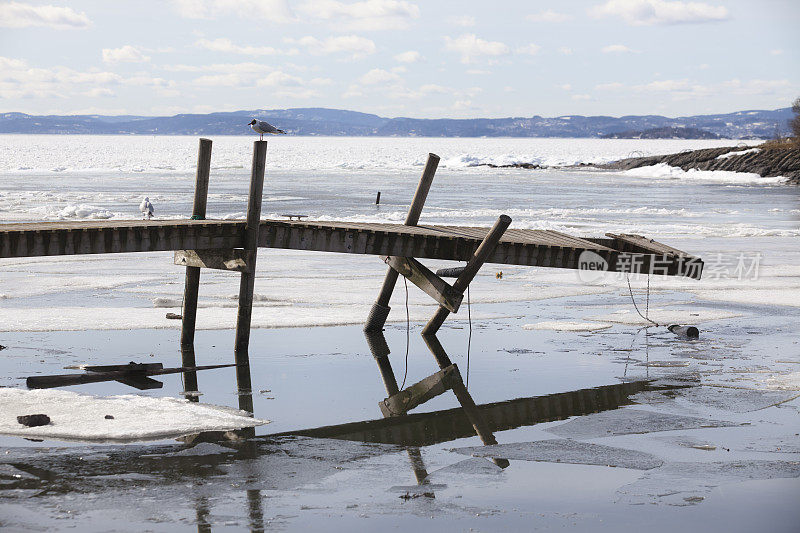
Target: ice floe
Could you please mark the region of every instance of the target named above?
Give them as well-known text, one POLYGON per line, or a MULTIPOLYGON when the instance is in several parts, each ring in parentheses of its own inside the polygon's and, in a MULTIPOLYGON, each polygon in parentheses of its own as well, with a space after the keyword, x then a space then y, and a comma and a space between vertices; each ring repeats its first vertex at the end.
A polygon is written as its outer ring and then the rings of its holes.
POLYGON ((72 441, 120 443, 172 438, 207 431, 229 430, 262 425, 269 421, 249 417, 245 412, 229 408, 191 402, 185 399, 128 395, 98 397, 60 390, 26 390, 14 388, 0 388, 0 434, 39 439, 52 439, 72 441), (51 418, 50 425, 28 428, 18 423, 16 416, 43 412, 51 418), (106 419, 105 415, 111 415, 114 419, 106 419))
POLYGON ((607 329, 611 327, 611 325, 606 323, 594 322, 568 321, 545 321, 531 324, 524 324, 521 328, 528 330, 543 330, 566 331, 597 331, 607 329))
POLYGON ((623 408, 577 417, 565 423, 547 429, 547 431, 564 438, 575 439, 592 439, 611 436, 630 434, 636 434, 687 429, 737 426, 732 422, 677 415, 638 409, 623 408))
POLYGON ((653 455, 639 451, 582 442, 566 439, 553 439, 528 442, 501 444, 478 447, 457 448, 450 451, 477 457, 492 457, 518 460, 609 466, 641 470, 646 470, 656 468, 662 465, 664 461, 653 455))

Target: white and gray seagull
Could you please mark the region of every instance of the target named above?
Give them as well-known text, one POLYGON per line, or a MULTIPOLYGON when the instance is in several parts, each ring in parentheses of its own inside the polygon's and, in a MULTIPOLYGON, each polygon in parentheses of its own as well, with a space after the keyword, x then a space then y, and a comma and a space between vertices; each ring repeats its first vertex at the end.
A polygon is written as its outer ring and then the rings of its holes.
POLYGON ((150 220, 154 213, 154 205, 150 202, 149 197, 145 197, 141 203, 139 207, 142 214, 143 219, 150 220))
POLYGON ((255 132, 260 134, 262 141, 264 134, 272 134, 276 135, 281 134, 285 134, 286 132, 275 127, 268 123, 264 121, 260 121, 253 119, 249 124, 255 132))

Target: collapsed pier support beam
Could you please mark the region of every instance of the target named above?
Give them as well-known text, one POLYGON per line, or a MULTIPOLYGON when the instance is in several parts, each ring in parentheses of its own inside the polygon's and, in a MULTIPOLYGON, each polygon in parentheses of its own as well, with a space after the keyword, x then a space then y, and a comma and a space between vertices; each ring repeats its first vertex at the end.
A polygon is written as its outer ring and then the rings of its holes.
MULTIPOLYGON (((370 312, 364 327, 364 331, 379 331, 383 328, 390 311, 389 302, 398 279, 398 272, 390 267, 387 271, 380 293, 370 312)), ((404 224, 410 226, 416 226, 418 222, 440 159, 436 154, 429 153, 426 165, 416 191, 404 224)))
MULTIPOLYGON (((452 287, 453 291, 459 294, 463 294, 481 267, 489 256, 493 251, 505 231, 511 223, 511 218, 506 215, 501 215, 484 238, 474 254, 457 278, 452 287)), ((451 311, 445 306, 440 304, 435 314, 426 325, 422 331, 423 336, 436 334, 446 318, 448 317, 451 311)))

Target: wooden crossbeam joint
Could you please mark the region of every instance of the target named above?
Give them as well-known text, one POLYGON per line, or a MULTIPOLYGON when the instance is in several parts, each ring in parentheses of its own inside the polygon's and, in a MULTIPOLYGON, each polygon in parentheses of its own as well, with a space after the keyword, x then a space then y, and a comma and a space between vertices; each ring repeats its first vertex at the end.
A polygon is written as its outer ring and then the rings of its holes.
POLYGON ((420 405, 456 387, 463 382, 456 365, 451 365, 420 381, 379 402, 379 406, 384 417, 399 416, 420 405))
POLYGON ((176 250, 174 253, 174 264, 176 265, 215 269, 242 272, 251 272, 249 259, 253 253, 242 249, 233 248, 227 249, 187 250, 176 250))
POLYGON ((456 290, 449 284, 414 258, 393 256, 381 256, 385 263, 402 275, 434 299, 438 303, 453 313, 457 312, 463 299, 463 293, 456 290))

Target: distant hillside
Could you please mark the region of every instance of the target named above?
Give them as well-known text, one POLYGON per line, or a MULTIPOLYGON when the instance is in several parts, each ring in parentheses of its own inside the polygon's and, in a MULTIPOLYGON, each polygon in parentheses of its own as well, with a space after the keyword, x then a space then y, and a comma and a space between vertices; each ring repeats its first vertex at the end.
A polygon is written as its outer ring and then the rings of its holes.
POLYGON ((254 117, 270 122, 294 135, 365 136, 496 137, 586 137, 625 136, 629 134, 679 130, 678 138, 709 138, 680 136, 691 131, 703 131, 719 137, 737 139, 771 138, 776 131, 787 132, 787 121, 792 117, 791 108, 671 118, 656 115, 612 117, 608 116, 515 117, 491 119, 434 119, 390 118, 352 111, 320 108, 295 108, 293 109, 236 111, 205 114, 183 114, 167 117, 85 115, 61 116, 36 116, 19 113, 0 114, 0 133, 51 134, 131 134, 154 135, 239 135, 252 133, 247 124, 254 117))
POLYGON ((612 139, 720 139, 719 135, 702 129, 687 127, 663 127, 661 128, 654 128, 642 131, 627 131, 602 135, 601 138, 612 139))

